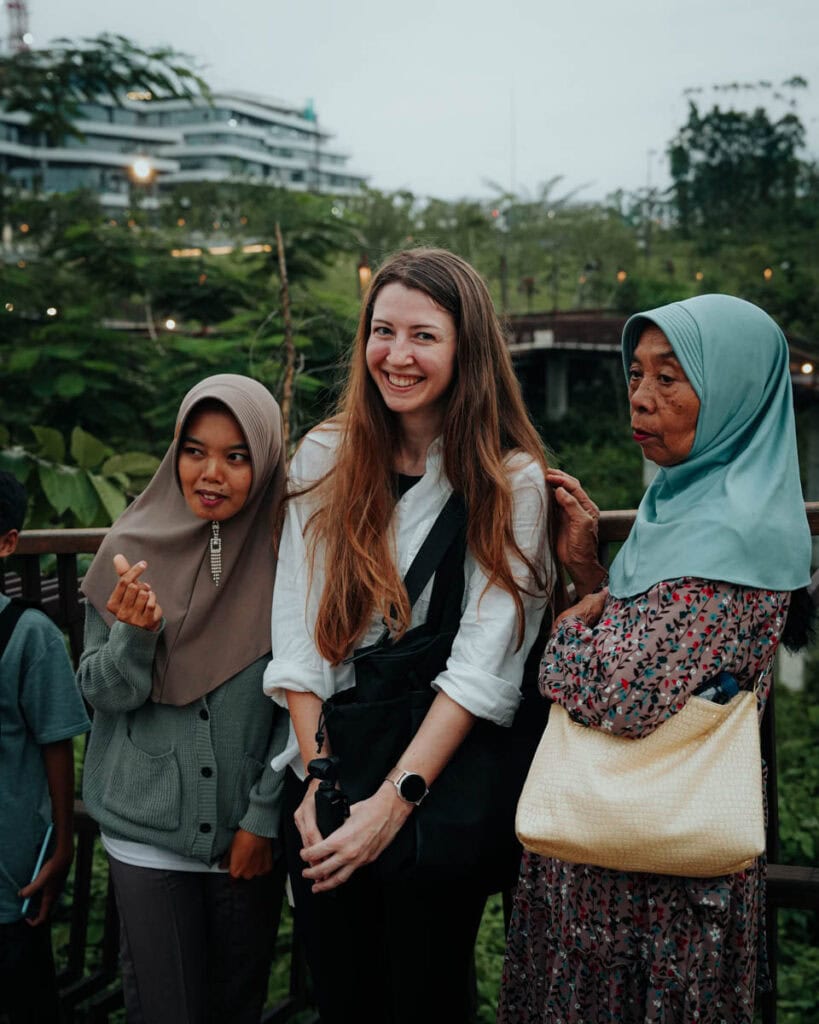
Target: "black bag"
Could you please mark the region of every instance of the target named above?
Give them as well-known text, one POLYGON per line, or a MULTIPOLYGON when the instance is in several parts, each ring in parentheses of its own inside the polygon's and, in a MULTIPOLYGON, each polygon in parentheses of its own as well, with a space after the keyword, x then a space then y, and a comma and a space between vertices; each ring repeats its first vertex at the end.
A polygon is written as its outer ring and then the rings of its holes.
MULTIPOLYGON (((466 543, 466 516, 462 499, 453 495, 439 516, 406 575, 404 582, 412 605, 436 572, 427 622, 408 630, 398 642, 390 643, 388 630, 376 643, 355 651, 352 656, 356 677, 355 686, 324 701, 319 734, 326 728, 332 752, 340 758, 340 785, 352 803, 367 798, 377 790, 409 744, 437 693, 429 684, 444 669, 460 622, 466 543)), ((545 624, 526 662, 521 704, 509 729, 479 718, 425 798, 373 866, 383 879, 470 880, 490 893, 514 886, 522 853, 513 828, 517 800, 548 715, 548 703, 537 691, 537 675, 545 634, 545 624)))

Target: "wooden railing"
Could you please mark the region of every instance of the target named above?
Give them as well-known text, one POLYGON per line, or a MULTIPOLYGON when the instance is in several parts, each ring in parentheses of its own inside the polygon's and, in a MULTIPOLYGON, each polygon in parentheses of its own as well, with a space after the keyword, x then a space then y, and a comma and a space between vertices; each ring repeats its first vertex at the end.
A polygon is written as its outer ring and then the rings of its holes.
MULTIPOLYGON (((67 963, 60 976, 61 992, 68 1024, 77 1018, 81 1007, 82 1019, 91 1022, 107 1022, 109 1013, 123 1004, 118 979, 118 921, 110 883, 107 890, 101 948, 97 953, 98 965, 90 970, 88 932, 93 876, 93 853, 98 829, 77 800, 75 820, 77 846, 67 963)), ((83 607, 79 598, 77 555, 95 553, 107 531, 97 530, 26 531, 21 535, 18 550, 19 579, 0 578, 3 590, 39 602, 67 635, 75 665, 82 650, 83 607), (40 569, 41 555, 57 555, 57 576, 43 579, 40 569)), ((772 691, 762 726, 763 755, 768 763, 768 932, 769 956, 774 982, 774 991, 762 999, 762 1024, 776 1024, 776 928, 778 911, 786 907, 819 911, 819 869, 780 864, 775 735, 775 704, 772 691)), ((310 1006, 303 957, 298 945, 289 945, 276 953, 290 956, 290 984, 287 998, 265 1011, 264 1022, 286 1022, 310 1006)), ((625 539, 634 521, 633 510, 602 512, 600 522, 601 556, 606 564, 610 546, 625 539)), ((811 533, 819 536, 819 502, 806 504, 811 533)))

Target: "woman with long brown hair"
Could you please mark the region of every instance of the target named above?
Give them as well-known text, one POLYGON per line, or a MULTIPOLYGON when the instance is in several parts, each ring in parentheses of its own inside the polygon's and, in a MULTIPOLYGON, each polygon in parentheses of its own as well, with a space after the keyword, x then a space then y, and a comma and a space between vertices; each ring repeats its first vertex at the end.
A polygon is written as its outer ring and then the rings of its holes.
POLYGON ((474 1013, 473 947, 488 889, 478 878, 459 876, 457 864, 445 882, 410 877, 393 883, 378 869, 386 851, 429 792, 434 793, 451 759, 479 719, 508 727, 518 708, 524 664, 540 629, 551 583, 552 565, 547 543, 546 462, 540 440, 527 416, 504 337, 484 282, 469 264, 443 249, 417 249, 393 254, 376 273, 363 308, 337 415, 307 434, 293 459, 272 613, 274 658, 265 674, 265 691, 291 710, 291 743, 273 766, 290 765, 287 782, 294 823, 288 858, 298 926, 304 936, 322 1021, 469 1021, 474 1013), (307 774, 311 759, 331 753, 322 721, 322 703, 356 685, 356 669, 349 657, 385 633, 395 642, 425 620, 435 586, 432 580, 412 606, 402 578, 453 492, 466 507, 466 553, 457 569, 464 581, 450 653, 429 683, 436 694, 417 732, 370 796, 352 803, 348 819, 324 839, 316 819, 315 794, 319 783, 307 774))

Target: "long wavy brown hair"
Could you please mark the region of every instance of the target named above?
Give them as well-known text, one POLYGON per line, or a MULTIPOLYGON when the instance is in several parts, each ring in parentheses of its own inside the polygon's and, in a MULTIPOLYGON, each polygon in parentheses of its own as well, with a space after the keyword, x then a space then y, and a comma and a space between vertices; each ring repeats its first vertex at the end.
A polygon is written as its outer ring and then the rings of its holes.
POLYGON ((392 556, 390 526, 395 506, 393 458, 400 441, 400 419, 387 408, 367 368, 365 354, 376 298, 383 287, 394 282, 422 291, 454 318, 457 334, 455 369, 443 425, 443 468, 455 492, 463 495, 468 512, 467 544, 488 578, 487 587, 499 586, 513 596, 518 615, 517 646, 524 637, 524 608, 509 560, 516 556, 530 568, 538 594, 546 590, 546 555, 535 564, 518 548, 512 529, 512 493, 505 459, 516 450, 527 454, 546 472, 547 464, 542 443, 527 414, 501 327, 484 281, 466 261, 444 249, 418 248, 393 254, 376 272, 364 303, 336 416, 327 423, 342 432, 333 469, 315 485, 318 506, 307 524, 314 559, 318 541, 324 542, 325 581, 319 604, 315 637, 319 653, 334 665, 341 661, 365 632, 376 609, 400 636, 409 627, 412 609, 392 556))

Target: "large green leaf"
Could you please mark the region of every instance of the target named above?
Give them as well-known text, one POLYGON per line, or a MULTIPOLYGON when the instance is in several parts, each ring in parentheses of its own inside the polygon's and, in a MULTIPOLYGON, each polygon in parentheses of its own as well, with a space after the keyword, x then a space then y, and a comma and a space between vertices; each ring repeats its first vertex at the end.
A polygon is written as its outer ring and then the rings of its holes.
POLYGON ((54 463, 63 463, 65 456, 65 444, 62 435, 56 430, 48 427, 32 426, 31 430, 40 446, 37 454, 54 463))
POLYGON ((300 374, 295 379, 295 387, 300 391, 307 393, 315 393, 326 387, 326 383, 315 377, 305 374, 300 374))
POLYGON ((133 477, 145 477, 153 475, 159 465, 159 459, 146 453, 136 452, 130 452, 119 455, 115 455, 108 459, 102 467, 102 473, 106 476, 112 476, 118 473, 123 473, 133 477))
POLYGON ((79 373, 73 371, 60 374, 56 379, 56 391, 59 396, 63 398, 74 398, 84 393, 86 386, 85 378, 79 373))
POLYGON ((0 449, 0 471, 12 473, 20 482, 25 483, 30 473, 33 463, 31 456, 20 445, 10 448, 0 449))
POLYGON ((100 465, 109 451, 108 447, 95 437, 78 426, 73 429, 71 436, 71 454, 74 460, 82 469, 89 470, 100 465))
POLYGON ((114 486, 108 479, 93 473, 89 473, 89 477, 104 508, 112 522, 123 512, 127 504, 126 496, 114 486))
POLYGON ((81 526, 87 526, 95 519, 99 506, 99 500, 86 472, 75 467, 55 466, 45 463, 39 463, 39 478, 43 491, 52 507, 61 515, 67 510, 71 510, 81 526))
POLYGON ((38 361, 41 353, 34 347, 27 348, 18 348, 10 354, 8 361, 8 369, 9 373, 26 372, 31 371, 38 361))

